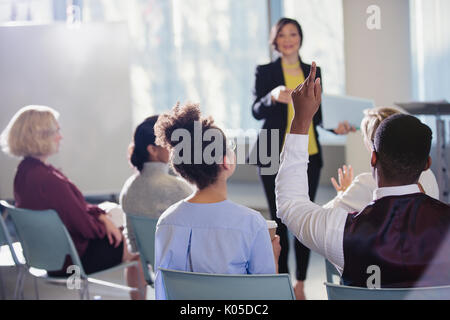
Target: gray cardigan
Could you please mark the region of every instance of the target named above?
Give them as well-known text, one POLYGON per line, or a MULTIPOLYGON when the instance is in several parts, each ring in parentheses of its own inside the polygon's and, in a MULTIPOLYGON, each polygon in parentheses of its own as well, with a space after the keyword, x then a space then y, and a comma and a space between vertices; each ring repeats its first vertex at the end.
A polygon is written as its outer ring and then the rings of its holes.
MULTIPOLYGON (((161 214, 169 207, 173 204, 187 197, 193 192, 193 188, 183 180, 169 174, 169 168, 168 164, 160 162, 146 162, 142 171, 135 174, 126 181, 122 189, 120 196, 120 203, 125 214, 129 214, 154 218, 158 219, 161 214)), ((126 218, 125 234, 132 251, 136 252, 137 248, 133 231, 127 216, 126 218)))

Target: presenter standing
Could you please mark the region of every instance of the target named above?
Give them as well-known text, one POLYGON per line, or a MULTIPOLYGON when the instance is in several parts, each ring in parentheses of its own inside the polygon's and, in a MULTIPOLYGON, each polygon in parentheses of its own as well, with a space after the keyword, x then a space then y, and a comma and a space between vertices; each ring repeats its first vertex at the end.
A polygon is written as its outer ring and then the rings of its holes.
MULTIPOLYGON (((269 64, 257 66, 255 74, 255 83, 253 91, 252 115, 258 120, 265 120, 262 129, 268 130, 267 149, 271 146, 271 130, 278 130, 279 150, 269 150, 269 154, 273 152, 281 153, 286 132, 290 132, 290 125, 294 115, 294 110, 291 98, 291 92, 300 84, 304 82, 305 76, 309 74, 311 66, 302 62, 299 53, 303 40, 303 33, 300 24, 295 20, 282 17, 272 29, 270 42, 273 48, 281 57, 269 64)), ((255 149, 260 177, 268 203, 271 216, 278 224, 277 234, 280 236, 281 252, 279 260, 279 273, 289 273, 288 266, 288 257, 289 245, 287 227, 276 217, 275 184, 276 173, 268 175, 262 169, 265 165, 260 162, 259 151, 255 149)), ((314 201, 320 178, 320 171, 323 165, 322 155, 316 127, 322 125, 322 115, 320 107, 309 129, 309 159, 308 172, 309 198, 314 201)), ((304 287, 309 259, 310 250, 301 244, 298 240, 294 239, 296 262, 296 277, 297 281, 294 287, 294 291, 297 299, 305 299, 304 287)), ((346 134, 354 129, 345 121, 332 131, 337 134, 346 134)), ((317 78, 321 78, 321 70, 317 67, 317 78)), ((259 138, 255 148, 262 147, 259 138)))

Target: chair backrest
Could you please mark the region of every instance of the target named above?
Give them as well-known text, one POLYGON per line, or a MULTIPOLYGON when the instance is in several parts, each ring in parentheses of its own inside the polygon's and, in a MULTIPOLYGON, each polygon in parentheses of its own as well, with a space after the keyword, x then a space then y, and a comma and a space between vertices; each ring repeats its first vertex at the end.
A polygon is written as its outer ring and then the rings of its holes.
POLYGON ((23 254, 29 267, 51 271, 57 271, 62 269, 67 255, 71 257, 73 264, 79 266, 81 276, 85 276, 85 274, 77 252, 70 236, 67 230, 57 214, 54 210, 44 210, 40 211, 34 210, 16 208, 4 202, 2 202, 11 217, 17 231, 17 234, 23 250, 23 254))
POLYGON ((6 224, 3 218, 3 217, 0 216, 0 246, 7 245, 8 245, 9 248, 11 253, 12 258, 14 262, 17 266, 21 264, 18 259, 13 246, 12 243, 11 236, 10 238, 9 232, 6 226, 6 224))
POLYGON ((160 268, 164 284, 167 299, 170 300, 294 300, 295 298, 290 278, 288 274, 263 275, 262 274, 254 275, 211 274, 177 271, 160 268))
POLYGON ((392 288, 373 289, 354 287, 325 283, 329 300, 450 300, 450 286, 419 288, 392 288))
POLYGON ((9 234, 4 221, 3 217, 0 216, 0 246, 7 245, 9 244, 8 237, 9 234))
POLYGON ((333 276, 337 276, 340 280, 341 277, 334 265, 329 262, 328 259, 325 259, 326 274, 327 282, 330 283, 334 283, 333 278, 333 276))
MULTIPOLYGON (((155 238, 156 226, 159 219, 154 219, 146 217, 127 214, 128 219, 132 225, 132 229, 134 233, 138 250, 140 254, 143 266, 151 265, 154 271, 155 244, 155 238)), ((144 274, 147 282, 152 283, 151 277, 148 268, 144 267, 144 274)))

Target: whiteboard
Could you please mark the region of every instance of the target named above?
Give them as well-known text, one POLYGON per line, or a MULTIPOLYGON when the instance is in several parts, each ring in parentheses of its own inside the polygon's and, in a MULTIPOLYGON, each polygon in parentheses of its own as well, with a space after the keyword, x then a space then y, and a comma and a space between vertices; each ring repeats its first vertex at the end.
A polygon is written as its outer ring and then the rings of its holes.
MULTIPOLYGON (((13 26, 0 26, 0 131, 4 129, 11 118, 19 108, 29 104, 47 105, 59 111, 60 115, 59 121, 63 138, 59 153, 49 159, 50 163, 61 170, 85 193, 119 192, 125 180, 131 173, 127 160, 127 150, 133 130, 129 78, 129 45, 127 25, 123 23, 95 23, 84 24, 79 27, 69 27, 64 24, 13 26)), ((13 198, 13 181, 17 165, 21 159, 11 158, 0 151, 0 198, 13 198)))

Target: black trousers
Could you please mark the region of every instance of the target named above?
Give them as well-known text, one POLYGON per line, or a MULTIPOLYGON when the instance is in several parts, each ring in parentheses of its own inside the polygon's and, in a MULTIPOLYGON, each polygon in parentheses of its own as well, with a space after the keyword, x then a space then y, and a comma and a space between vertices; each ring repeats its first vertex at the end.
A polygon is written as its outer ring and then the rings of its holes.
MULTIPOLYGON (((268 203, 271 216, 278 224, 277 233, 280 237, 281 251, 279 261, 279 273, 289 273, 288 264, 289 243, 288 238, 288 232, 287 228, 276 215, 275 181, 276 175, 261 175, 261 170, 259 170, 259 174, 268 203)), ((321 166, 320 155, 314 155, 309 157, 309 161, 307 175, 308 173, 309 196, 312 202, 315 200, 316 193, 318 188, 320 175, 321 166)), ((296 279, 300 281, 305 281, 309 260, 310 250, 294 238, 294 243, 296 262, 297 267, 296 272, 296 279)))

